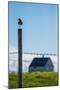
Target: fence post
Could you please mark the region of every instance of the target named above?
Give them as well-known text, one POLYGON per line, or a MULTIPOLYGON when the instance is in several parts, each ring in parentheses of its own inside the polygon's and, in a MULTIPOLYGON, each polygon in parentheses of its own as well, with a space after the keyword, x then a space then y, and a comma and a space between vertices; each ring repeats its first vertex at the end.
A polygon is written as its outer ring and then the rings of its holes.
POLYGON ((18 29, 18 87, 21 88, 22 88, 22 29, 18 29))

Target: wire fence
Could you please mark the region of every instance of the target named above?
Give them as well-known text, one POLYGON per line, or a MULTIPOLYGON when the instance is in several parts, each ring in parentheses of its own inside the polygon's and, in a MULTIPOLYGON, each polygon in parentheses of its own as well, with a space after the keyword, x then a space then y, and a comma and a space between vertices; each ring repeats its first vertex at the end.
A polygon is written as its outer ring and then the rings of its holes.
MULTIPOLYGON (((24 72, 28 71, 29 66, 32 61, 34 57, 42 57, 42 56, 46 57, 50 57, 53 63, 55 68, 57 69, 58 67, 58 61, 57 57, 58 55, 57 54, 47 53, 34 53, 26 52, 22 52, 22 64, 23 72, 24 72)), ((12 72, 18 72, 18 52, 9 52, 9 71, 12 72)))
MULTIPOLYGON (((48 53, 35 53, 31 52, 33 53, 29 52, 21 52, 24 54, 36 55, 47 55, 56 56, 58 54, 48 53)), ((18 54, 18 52, 9 52, 9 54, 18 54)))

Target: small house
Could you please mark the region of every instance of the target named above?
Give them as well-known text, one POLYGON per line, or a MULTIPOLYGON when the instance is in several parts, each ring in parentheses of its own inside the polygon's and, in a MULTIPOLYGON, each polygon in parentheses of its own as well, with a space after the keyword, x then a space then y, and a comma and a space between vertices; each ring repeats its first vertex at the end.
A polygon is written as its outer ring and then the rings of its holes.
POLYGON ((37 72, 35 71, 45 72, 54 71, 54 67, 52 61, 50 57, 41 57, 37 58, 38 57, 34 58, 29 67, 29 72, 37 72))

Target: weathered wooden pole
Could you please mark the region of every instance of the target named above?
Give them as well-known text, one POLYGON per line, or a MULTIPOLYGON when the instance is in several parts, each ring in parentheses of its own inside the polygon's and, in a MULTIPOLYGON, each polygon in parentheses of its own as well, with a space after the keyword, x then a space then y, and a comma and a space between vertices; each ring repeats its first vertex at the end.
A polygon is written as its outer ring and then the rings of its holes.
MULTIPOLYGON (((18 33, 18 88, 22 88, 22 31, 21 27, 20 28, 19 26, 18 33)), ((22 22, 20 18, 18 24, 21 26, 22 24, 22 22)))

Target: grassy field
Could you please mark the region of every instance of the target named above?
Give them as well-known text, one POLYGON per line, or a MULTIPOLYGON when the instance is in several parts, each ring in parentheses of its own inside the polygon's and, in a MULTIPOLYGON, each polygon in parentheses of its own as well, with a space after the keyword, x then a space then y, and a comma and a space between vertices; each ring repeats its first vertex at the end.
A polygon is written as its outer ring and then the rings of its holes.
MULTIPOLYGON (((25 87, 23 88, 28 87, 35 87, 48 86, 57 86, 58 84, 58 77, 57 73, 51 72, 35 72, 31 73, 24 73, 22 77, 23 77, 22 80, 22 87, 25 87)), ((18 86, 18 74, 12 73, 10 74, 9 75, 9 87, 12 88, 17 88, 18 86)))
POLYGON ((9 86, 8 84, 9 88, 18 88, 18 74, 16 73, 10 73, 9 76, 9 86))

